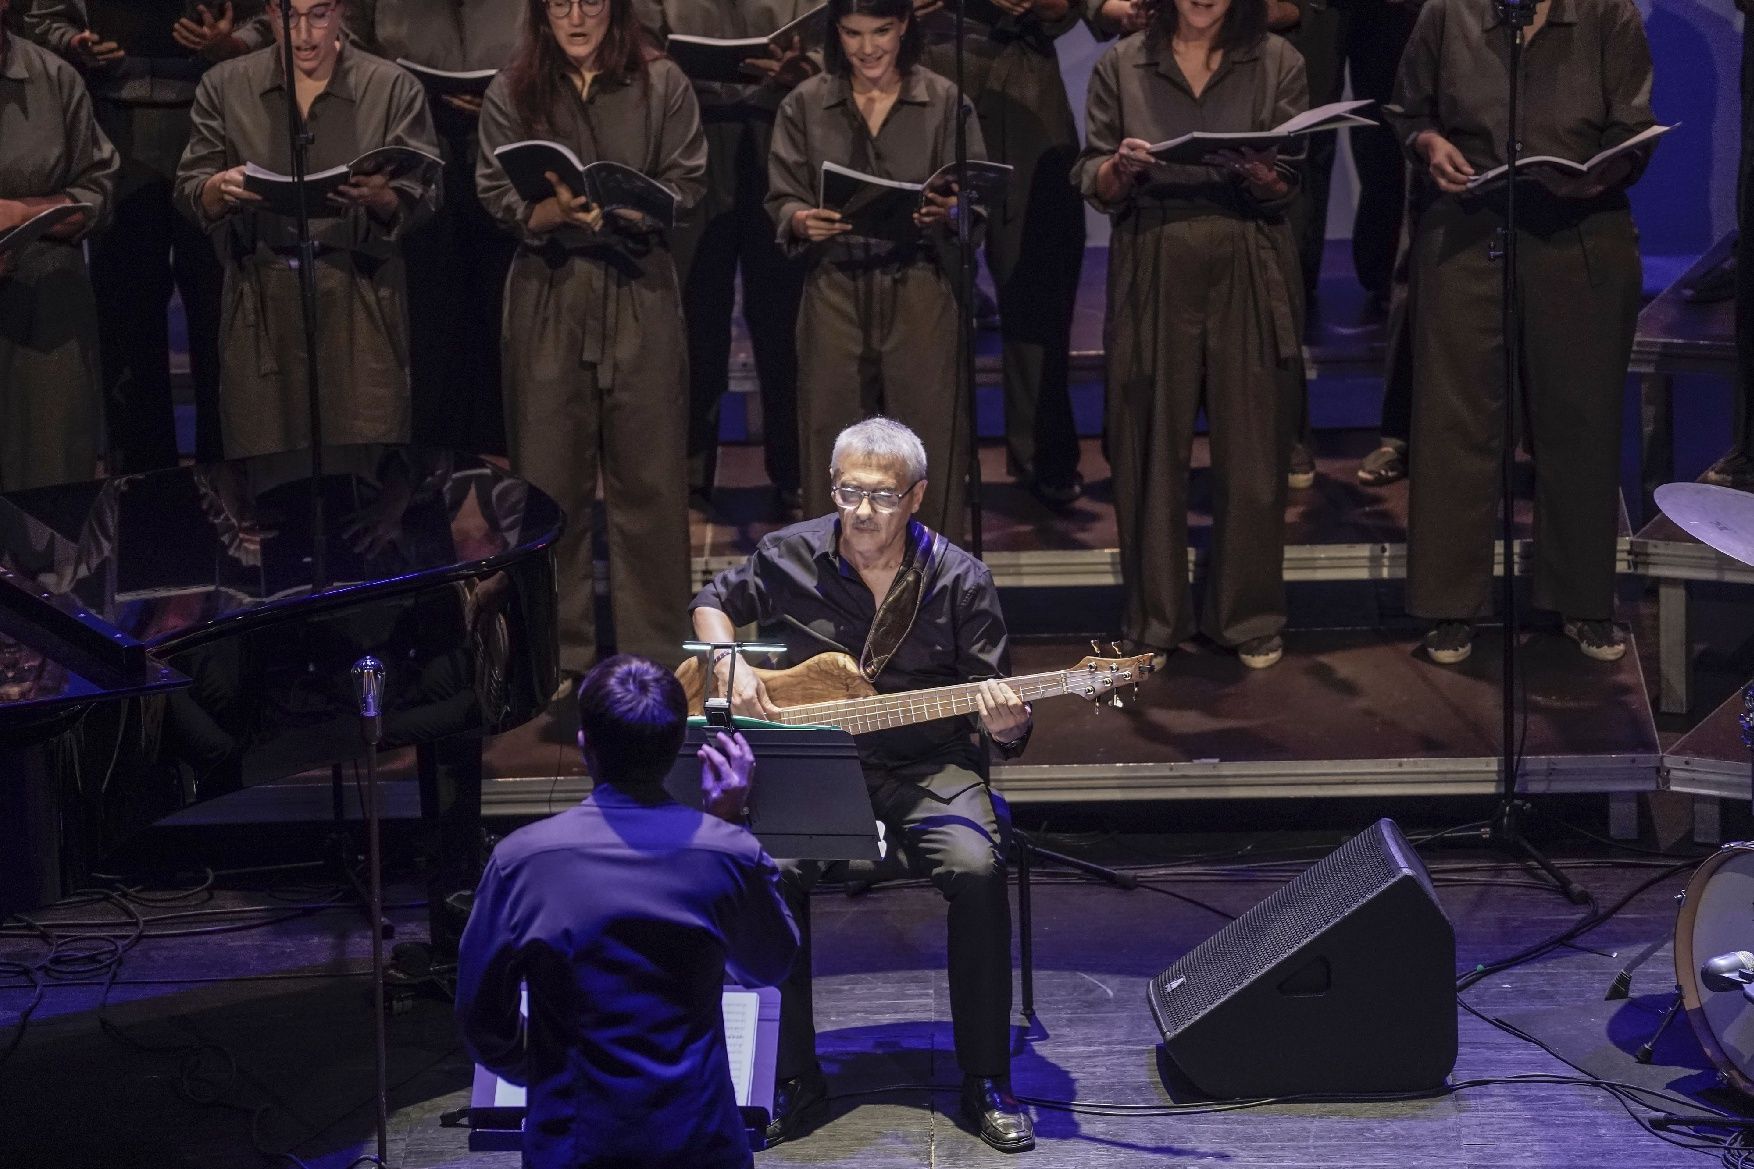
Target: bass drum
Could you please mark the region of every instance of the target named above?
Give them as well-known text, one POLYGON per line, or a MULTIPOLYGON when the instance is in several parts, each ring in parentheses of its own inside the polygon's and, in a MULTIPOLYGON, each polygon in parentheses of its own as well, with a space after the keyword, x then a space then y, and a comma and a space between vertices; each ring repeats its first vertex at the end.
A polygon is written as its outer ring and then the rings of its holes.
POLYGON ((1676 975, 1687 1017, 1705 1053, 1738 1091, 1754 1097, 1754 1003, 1738 991, 1712 991, 1701 984, 1700 967, 1715 956, 1740 951, 1754 951, 1754 841, 1728 844, 1705 860, 1689 880, 1678 916, 1674 947, 1676 975))

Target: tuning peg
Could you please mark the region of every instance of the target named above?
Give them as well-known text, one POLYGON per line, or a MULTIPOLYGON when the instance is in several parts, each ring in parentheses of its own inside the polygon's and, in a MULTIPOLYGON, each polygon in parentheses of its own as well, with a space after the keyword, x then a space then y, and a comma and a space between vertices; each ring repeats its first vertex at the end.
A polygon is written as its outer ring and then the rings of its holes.
POLYGON ((1111 694, 1109 704, 1117 709, 1123 709, 1126 704, 1118 690, 1111 694))
POLYGON ((1117 657, 1122 656, 1122 650, 1120 644, 1117 642, 1110 642, 1110 651, 1112 655, 1117 657))
POLYGON ((1092 654, 1100 656, 1103 652, 1098 639, 1092 638, 1089 642, 1091 648, 1092 654))

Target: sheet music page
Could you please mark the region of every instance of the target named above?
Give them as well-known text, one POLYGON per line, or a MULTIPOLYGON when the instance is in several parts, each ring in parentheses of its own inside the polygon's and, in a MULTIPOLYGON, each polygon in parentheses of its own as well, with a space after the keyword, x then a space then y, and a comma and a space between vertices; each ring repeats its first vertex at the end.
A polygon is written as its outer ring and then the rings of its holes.
POLYGON ((754 1067, 757 1030, 761 999, 755 992, 727 987, 723 993, 722 1008, 728 1060, 733 1081, 735 1098, 739 1106, 747 1105, 750 1098, 754 1067))
MULTIPOLYGON (((742 1107, 749 1103, 753 1079, 761 997, 756 992, 727 986, 722 994, 722 1009, 728 1059, 737 1104, 742 1107)), ((526 1107, 526 1088, 495 1078, 493 1105, 497 1107, 526 1107)), ((520 1016, 528 1020, 528 986, 520 988, 520 1016)))

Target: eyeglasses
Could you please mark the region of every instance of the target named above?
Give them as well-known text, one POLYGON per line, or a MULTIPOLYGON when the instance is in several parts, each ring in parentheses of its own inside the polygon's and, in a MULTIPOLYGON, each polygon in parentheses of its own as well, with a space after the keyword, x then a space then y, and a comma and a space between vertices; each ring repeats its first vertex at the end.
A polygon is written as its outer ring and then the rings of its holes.
POLYGON ((867 499, 878 513, 892 513, 900 507, 905 496, 918 485, 918 481, 899 492, 888 488, 869 490, 850 484, 837 485, 831 494, 839 508, 850 511, 857 510, 867 499))
POLYGON ((585 14, 592 14, 600 11, 608 4, 609 0, 545 0, 546 9, 550 16, 556 19, 566 18, 576 4, 585 14))
MULTIPOLYGON (((303 13, 290 12, 290 23, 295 26, 302 21, 315 30, 325 29, 332 23, 336 15, 336 4, 319 4, 303 13)), ((286 5, 276 5, 276 12, 286 13, 286 5)))

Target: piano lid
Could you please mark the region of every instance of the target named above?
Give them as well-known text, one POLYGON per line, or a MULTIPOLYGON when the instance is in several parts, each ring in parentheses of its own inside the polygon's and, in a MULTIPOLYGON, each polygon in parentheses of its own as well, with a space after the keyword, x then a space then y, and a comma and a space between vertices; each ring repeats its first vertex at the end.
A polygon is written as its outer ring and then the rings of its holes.
POLYGON ((150 648, 163 649, 210 636, 299 604, 343 599, 352 589, 412 589, 482 573, 546 547, 558 537, 563 517, 550 498, 481 457, 396 446, 372 445, 326 448, 324 479, 312 487, 308 452, 290 452, 0 496, 0 565, 150 648))

